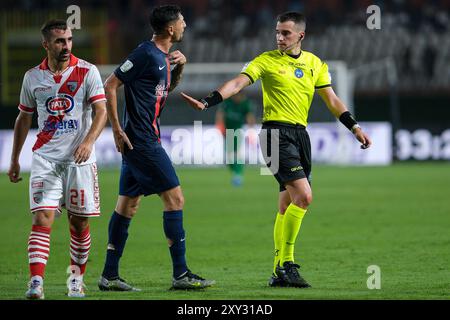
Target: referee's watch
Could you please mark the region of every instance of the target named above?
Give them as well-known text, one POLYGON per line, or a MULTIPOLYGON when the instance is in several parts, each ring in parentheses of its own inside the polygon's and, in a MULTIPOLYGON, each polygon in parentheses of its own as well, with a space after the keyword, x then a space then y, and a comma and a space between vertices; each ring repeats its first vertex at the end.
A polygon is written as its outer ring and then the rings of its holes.
POLYGON ((355 124, 351 129, 351 132, 354 133, 356 132, 354 131, 358 128, 361 129, 361 126, 359 124, 355 124))

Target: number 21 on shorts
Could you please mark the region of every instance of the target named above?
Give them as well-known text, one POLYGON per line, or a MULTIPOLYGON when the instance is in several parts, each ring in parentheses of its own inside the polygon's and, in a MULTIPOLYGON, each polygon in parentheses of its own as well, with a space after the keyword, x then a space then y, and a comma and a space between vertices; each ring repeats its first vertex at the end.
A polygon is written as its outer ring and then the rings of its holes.
POLYGON ((70 204, 73 205, 77 206, 84 207, 85 201, 85 190, 83 189, 78 190, 76 189, 70 189, 70 204))

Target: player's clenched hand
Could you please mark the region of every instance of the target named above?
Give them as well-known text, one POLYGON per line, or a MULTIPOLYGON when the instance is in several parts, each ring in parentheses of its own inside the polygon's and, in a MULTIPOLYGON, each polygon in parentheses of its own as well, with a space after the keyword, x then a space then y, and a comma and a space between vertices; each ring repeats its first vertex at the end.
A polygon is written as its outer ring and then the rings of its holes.
POLYGON ((183 53, 182 53, 178 50, 175 51, 170 53, 169 56, 169 61, 171 64, 175 64, 182 65, 186 64, 187 60, 183 53))
POLYGON ((205 105, 199 101, 188 95, 182 92, 180 93, 184 100, 192 107, 197 110, 203 110, 205 109, 205 105))
POLYGON ((87 141, 83 141, 77 148, 74 153, 74 160, 76 164, 80 164, 88 160, 91 154, 93 146, 93 143, 87 141))
POLYGON ((362 145, 361 144, 361 149, 365 149, 369 148, 372 143, 368 135, 364 133, 360 128, 356 129, 354 134, 356 138, 362 145))
POLYGON ((134 149, 129 139, 124 131, 120 129, 121 130, 113 130, 113 133, 116 147, 117 151, 123 154, 125 144, 127 145, 130 150, 134 149))
POLYGON ((8 171, 8 175, 10 180, 10 182, 16 183, 22 180, 22 177, 20 177, 20 166, 18 162, 11 162, 11 163, 10 167, 8 171))

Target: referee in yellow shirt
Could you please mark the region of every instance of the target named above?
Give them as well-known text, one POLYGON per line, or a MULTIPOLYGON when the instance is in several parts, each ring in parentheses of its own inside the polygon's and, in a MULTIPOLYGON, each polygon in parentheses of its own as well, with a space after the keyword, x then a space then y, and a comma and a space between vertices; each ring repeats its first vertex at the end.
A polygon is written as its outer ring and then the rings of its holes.
POLYGON ((181 92, 183 98, 193 107, 200 110, 211 107, 236 94, 246 87, 261 79, 264 105, 262 129, 268 132, 266 136, 260 134, 260 143, 267 163, 271 158, 270 139, 279 142, 279 166, 276 172, 272 171, 280 186, 278 211, 274 226, 275 254, 273 272, 269 282, 269 286, 277 286, 306 288, 310 286, 298 271, 299 265, 294 263, 294 247, 303 217, 312 201, 312 193, 309 179, 311 171, 311 150, 309 137, 306 131, 308 112, 316 89, 332 114, 336 117, 353 133, 363 149, 368 148, 371 144, 370 138, 363 131, 346 107, 333 90, 327 64, 311 53, 301 50, 301 43, 305 36, 306 23, 303 14, 296 12, 288 12, 277 16, 276 37, 278 49, 263 53, 247 64, 238 76, 224 84, 205 98, 198 100, 181 92))

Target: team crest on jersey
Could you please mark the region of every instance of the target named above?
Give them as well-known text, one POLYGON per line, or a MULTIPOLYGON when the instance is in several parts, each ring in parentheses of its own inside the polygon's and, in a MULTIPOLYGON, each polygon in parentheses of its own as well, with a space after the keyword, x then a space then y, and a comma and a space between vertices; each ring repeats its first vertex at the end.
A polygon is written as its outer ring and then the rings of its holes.
POLYGON ((69 81, 68 83, 67 81, 67 85, 68 89, 72 92, 75 92, 76 88, 77 90, 78 82, 76 81, 69 81))
POLYGON ((45 103, 46 109, 49 114, 54 116, 63 115, 71 111, 74 107, 74 102, 73 97, 67 94, 57 94, 56 96, 52 96, 47 99, 45 103))
POLYGON ((304 75, 302 70, 300 69, 296 69, 295 72, 295 76, 298 78, 302 78, 303 76, 304 75))

